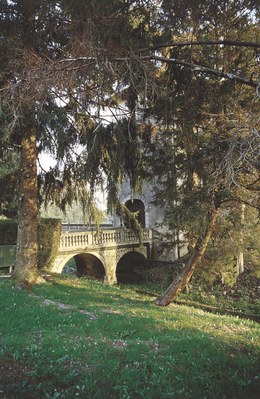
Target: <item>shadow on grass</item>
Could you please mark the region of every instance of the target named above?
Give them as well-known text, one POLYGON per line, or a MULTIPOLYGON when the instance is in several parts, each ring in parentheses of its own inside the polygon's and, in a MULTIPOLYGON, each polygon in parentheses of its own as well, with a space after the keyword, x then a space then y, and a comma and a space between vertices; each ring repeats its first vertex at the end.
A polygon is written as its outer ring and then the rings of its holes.
POLYGON ((1 304, 5 306, 1 311, 0 391, 5 399, 40 399, 109 398, 113 399, 132 398, 234 398, 241 399, 256 398, 258 393, 257 364, 258 359, 253 342, 256 338, 257 324, 232 318, 208 314, 199 310, 176 305, 166 308, 159 308, 132 292, 87 282, 85 286, 75 286, 67 285, 63 282, 56 282, 55 285, 44 285, 35 289, 36 296, 23 291, 11 290, 10 285, 0 293, 1 304), (70 304, 74 308, 60 309, 54 304, 46 306, 42 302, 43 297, 70 304), (80 309, 96 313, 96 319, 90 319, 88 314, 80 313, 80 309))

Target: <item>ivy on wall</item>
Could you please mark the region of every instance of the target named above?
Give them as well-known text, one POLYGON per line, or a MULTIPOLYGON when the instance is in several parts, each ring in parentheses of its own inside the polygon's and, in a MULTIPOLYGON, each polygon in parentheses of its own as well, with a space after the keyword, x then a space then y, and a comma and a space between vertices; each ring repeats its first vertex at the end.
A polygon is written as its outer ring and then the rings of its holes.
POLYGON ((51 219, 39 219, 38 226, 38 265, 39 269, 43 268, 49 270, 57 254, 59 246, 61 231, 61 221, 58 219, 51 219))

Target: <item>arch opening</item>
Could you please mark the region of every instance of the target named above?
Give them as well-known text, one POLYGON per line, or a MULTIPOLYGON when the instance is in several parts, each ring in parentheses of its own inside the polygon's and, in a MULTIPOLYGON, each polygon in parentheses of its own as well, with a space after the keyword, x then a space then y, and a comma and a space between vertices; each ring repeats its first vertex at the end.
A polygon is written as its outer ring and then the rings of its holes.
POLYGON ((62 274, 77 275, 77 266, 75 261, 75 257, 71 257, 66 263, 61 272, 62 274))
POLYGON ((135 251, 131 251, 124 255, 119 261, 117 265, 116 274, 118 284, 123 284, 140 283, 145 281, 145 274, 147 267, 148 269, 149 264, 145 256, 135 251))
MULTIPOLYGON (((141 200, 137 199, 132 199, 134 200, 130 200, 126 201, 125 205, 130 211, 131 212, 137 212, 137 219, 141 226, 144 228, 146 227, 145 224, 145 206, 143 202, 141 200)), ((127 225, 126 227, 128 227, 127 225)))
POLYGON ((95 256, 91 254, 82 253, 76 255, 67 262, 62 271, 62 273, 65 273, 77 275, 78 277, 82 277, 90 279, 100 280, 103 281, 105 276, 105 270, 103 265, 101 261, 95 256))

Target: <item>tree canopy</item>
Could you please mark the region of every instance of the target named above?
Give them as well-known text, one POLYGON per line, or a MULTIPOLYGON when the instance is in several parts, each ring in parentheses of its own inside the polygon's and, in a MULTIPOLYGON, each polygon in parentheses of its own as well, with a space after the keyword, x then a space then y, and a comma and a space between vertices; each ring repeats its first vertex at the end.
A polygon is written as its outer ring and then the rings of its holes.
POLYGON ((155 173, 164 182, 157 194, 157 200, 165 203, 169 217, 176 226, 175 215, 183 215, 178 220, 178 227, 190 230, 191 245, 200 232, 205 238, 208 234, 207 222, 223 203, 233 200, 242 201, 256 207, 259 178, 257 158, 259 142, 257 130, 258 60, 257 2, 253 1, 173 1, 115 0, 108 2, 102 0, 20 1, 4 1, 0 4, 0 47, 2 56, 0 62, 1 123, 0 134, 0 148, 15 151, 20 154, 19 172, 15 176, 17 183, 18 217, 17 264, 14 276, 17 280, 34 281, 38 278, 36 258, 37 250, 37 217, 40 200, 54 201, 63 208, 74 199, 81 198, 92 207, 92 194, 97 184, 104 184, 108 194, 109 209, 115 209, 124 217, 130 217, 117 198, 118 183, 127 175, 136 190, 142 178, 155 173), (43 169, 38 179, 36 163, 38 154, 46 150, 57 158, 57 166, 47 173, 43 169), (203 220, 200 231, 188 228, 193 221, 203 220), (84 147, 82 154, 74 153, 77 145, 84 147))

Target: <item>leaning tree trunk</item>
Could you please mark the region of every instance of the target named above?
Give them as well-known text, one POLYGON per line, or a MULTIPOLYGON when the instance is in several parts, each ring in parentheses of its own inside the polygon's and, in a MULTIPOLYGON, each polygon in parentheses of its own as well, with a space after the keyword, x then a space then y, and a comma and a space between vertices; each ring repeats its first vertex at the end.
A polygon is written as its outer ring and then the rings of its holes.
POLYGON ((37 187, 37 163, 36 138, 33 128, 28 136, 22 139, 21 144, 21 161, 19 185, 18 208, 18 227, 16 253, 16 265, 14 270, 13 277, 18 283, 33 284, 37 281, 39 274, 37 266, 37 218, 38 210, 37 187))
POLYGON ((180 274, 170 285, 166 290, 163 295, 155 300, 154 303, 159 306, 166 306, 170 304, 177 296, 180 291, 184 288, 189 281, 195 270, 205 251, 213 233, 215 227, 219 212, 219 208, 215 208, 212 213, 208 226, 206 230, 195 246, 187 263, 183 270, 180 274))

